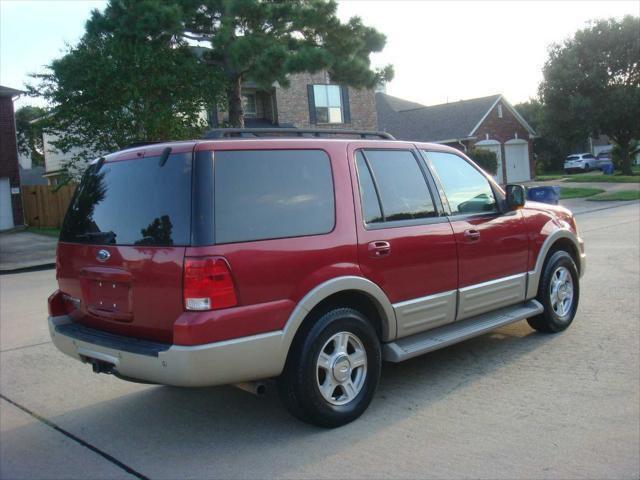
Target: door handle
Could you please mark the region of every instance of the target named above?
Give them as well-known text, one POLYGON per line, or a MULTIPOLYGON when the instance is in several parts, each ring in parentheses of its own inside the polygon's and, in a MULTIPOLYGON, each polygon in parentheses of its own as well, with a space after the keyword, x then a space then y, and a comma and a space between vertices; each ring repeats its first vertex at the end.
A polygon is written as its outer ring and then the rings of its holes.
POLYGON ((474 229, 464 230, 464 237, 466 241, 473 242, 480 240, 480 232, 474 229))
POLYGON ((391 250, 391 246, 389 242, 385 241, 373 241, 368 244, 368 250, 371 257, 377 258, 389 255, 391 250))

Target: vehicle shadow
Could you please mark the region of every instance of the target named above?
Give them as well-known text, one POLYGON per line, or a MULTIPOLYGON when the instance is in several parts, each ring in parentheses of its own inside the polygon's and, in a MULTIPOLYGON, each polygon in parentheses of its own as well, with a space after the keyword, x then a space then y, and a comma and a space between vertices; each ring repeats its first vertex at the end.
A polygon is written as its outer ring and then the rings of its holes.
POLYGON ((153 386, 80 409, 66 411, 50 420, 147 476, 154 478, 201 477, 252 477, 319 476, 314 468, 328 457, 357 447, 358 442, 366 442, 381 431, 416 414, 428 414, 432 406, 455 395, 458 390, 481 380, 494 371, 537 349, 554 337, 534 333, 524 321, 474 339, 397 365, 385 364, 378 392, 370 407, 360 419, 342 428, 327 430, 305 424, 289 416, 279 403, 276 392, 271 388, 264 397, 257 397, 229 386, 197 389, 187 389, 153 386))

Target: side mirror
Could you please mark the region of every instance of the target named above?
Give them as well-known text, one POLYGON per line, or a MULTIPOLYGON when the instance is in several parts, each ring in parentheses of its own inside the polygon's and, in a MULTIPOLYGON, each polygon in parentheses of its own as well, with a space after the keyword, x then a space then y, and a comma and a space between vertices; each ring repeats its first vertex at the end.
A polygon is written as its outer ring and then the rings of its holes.
POLYGON ((506 186, 506 200, 507 206, 510 211, 518 209, 523 207, 526 200, 525 187, 521 185, 514 184, 510 184, 506 186))

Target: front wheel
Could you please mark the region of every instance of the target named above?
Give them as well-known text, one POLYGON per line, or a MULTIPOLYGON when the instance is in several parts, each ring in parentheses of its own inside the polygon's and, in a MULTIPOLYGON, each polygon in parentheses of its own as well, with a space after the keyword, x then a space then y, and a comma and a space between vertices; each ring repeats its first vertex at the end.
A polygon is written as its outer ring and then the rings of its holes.
POLYGON ((336 308, 320 316, 306 333, 296 340, 288 357, 284 372, 278 380, 278 389, 283 403, 292 414, 302 420, 319 426, 333 428, 349 423, 359 417, 369 405, 376 390, 380 375, 381 365, 381 353, 379 340, 374 329, 366 318, 359 312, 350 308, 336 308))
POLYGON ((573 321, 577 310, 579 298, 579 277, 577 268, 573 259, 566 251, 555 251, 546 263, 540 281, 537 298, 544 308, 544 312, 528 320, 529 325, 540 332, 555 333, 565 330, 573 321))

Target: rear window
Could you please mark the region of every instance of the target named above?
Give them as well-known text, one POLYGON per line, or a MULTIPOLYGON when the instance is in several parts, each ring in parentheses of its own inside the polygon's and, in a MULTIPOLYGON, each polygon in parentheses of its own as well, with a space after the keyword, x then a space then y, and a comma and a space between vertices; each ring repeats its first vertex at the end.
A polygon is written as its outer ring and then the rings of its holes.
POLYGON ((332 231, 335 221, 334 192, 330 160, 325 152, 318 150, 245 150, 241 151, 216 151, 214 155, 214 204, 215 244, 324 234, 332 231))
POLYGON ((97 244, 166 246, 189 244, 191 211, 191 153, 170 155, 163 167, 159 163, 160 157, 156 157, 104 163, 96 174, 94 165, 87 170, 66 215, 61 232, 61 241, 67 242, 97 244))
POLYGON ((576 155, 571 155, 566 158, 567 161, 574 160, 579 160, 580 158, 580 156, 576 155))

